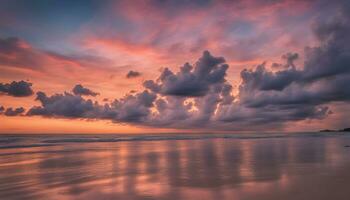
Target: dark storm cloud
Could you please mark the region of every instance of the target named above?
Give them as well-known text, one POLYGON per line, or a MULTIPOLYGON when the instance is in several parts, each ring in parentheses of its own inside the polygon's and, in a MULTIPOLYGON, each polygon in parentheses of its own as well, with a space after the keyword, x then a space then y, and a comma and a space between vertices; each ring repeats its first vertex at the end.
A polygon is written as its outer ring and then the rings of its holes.
POLYGON ((282 54, 282 58, 286 60, 286 65, 284 66, 289 67, 295 68, 294 61, 299 58, 299 57, 298 53, 287 53, 283 55, 282 54))
MULTIPOLYGON (((350 83, 350 40, 348 35, 350 35, 350 19, 348 15, 343 15, 328 22, 318 22, 314 27, 315 34, 319 40, 321 46, 315 47, 310 47, 306 48, 304 69, 299 71, 292 67, 275 73, 267 72, 264 66, 259 66, 254 70, 244 70, 241 74, 243 83, 240 87, 240 91, 241 97, 247 101, 252 106, 302 104, 316 105, 326 103, 333 101, 348 101, 350 98, 350 91, 346 85, 350 83), (270 91, 262 91, 270 89, 284 90, 280 92, 270 91), (248 94, 254 94, 253 96, 248 94)), ((286 62, 290 62, 290 55, 286 62)))
POLYGON ((141 73, 136 71, 131 70, 127 73, 126 77, 129 78, 133 78, 141 76, 141 73))
POLYGON ((205 96, 209 92, 210 88, 216 84, 220 84, 226 81, 225 79, 226 73, 228 66, 225 62, 224 58, 220 57, 214 57, 207 51, 205 51, 200 59, 195 63, 194 67, 187 63, 181 67, 179 72, 175 74, 167 68, 164 69, 157 81, 149 80, 144 82, 144 86, 154 92, 159 93, 163 95, 178 96, 188 97, 205 96))
POLYGON ((157 126, 168 126, 174 123, 178 123, 179 125, 190 118, 190 114, 189 110, 192 108, 193 104, 191 103, 185 103, 185 98, 181 98, 170 96, 167 97, 163 99, 158 99, 155 103, 157 111, 160 114, 155 116, 151 120, 151 124, 157 126))
POLYGON ((96 107, 92 101, 83 99, 80 95, 74 95, 69 93, 59 94, 55 94, 51 96, 47 96, 44 92, 37 92, 36 100, 38 100, 41 104, 41 106, 35 106, 30 109, 27 113, 28 116, 37 115, 52 117, 57 117, 78 118, 82 118, 84 117, 89 118, 92 114, 94 117, 96 107))
POLYGON ((120 99, 116 99, 115 101, 111 103, 110 108, 109 113, 115 113, 115 115, 113 119, 114 121, 131 122, 142 122, 147 120, 147 118, 151 112, 150 108, 154 107, 154 102, 156 98, 156 95, 147 91, 143 91, 143 92, 132 95, 128 95, 120 99))
POLYGON ((23 114, 25 111, 26 110, 22 107, 18 107, 20 108, 14 108, 16 109, 11 108, 7 108, 4 113, 4 115, 9 116, 17 116, 23 114))
POLYGON ((350 36, 349 38, 350 30, 350 18, 347 14, 327 22, 318 22, 314 27, 314 32, 317 37, 321 43, 320 47, 307 48, 305 53, 307 58, 305 62, 303 78, 306 80, 311 81, 323 78, 326 78, 347 73, 348 74, 350 71, 350 36))
POLYGON ((240 98, 245 105, 249 107, 261 107, 275 105, 300 105, 298 106, 307 105, 318 105, 338 101, 350 101, 350 91, 346 88, 350 80, 350 76, 344 76, 342 75, 335 78, 331 81, 325 80, 319 81, 315 83, 304 85, 306 84, 296 84, 287 88, 283 92, 265 91, 254 91, 249 90, 240 92, 240 98), (254 94, 250 95, 253 91, 254 94))
POLYGON ((347 86, 350 82, 350 53, 349 43, 350 25, 349 16, 343 14, 329 21, 320 21, 315 24, 314 28, 314 32, 319 40, 320 46, 316 47, 307 47, 305 51, 305 61, 304 68, 300 70, 296 70, 293 61, 299 56, 290 53, 283 56, 286 61, 286 69, 275 72, 269 72, 263 64, 252 70, 243 70, 241 73, 242 83, 239 88, 238 103, 230 105, 224 110, 218 110, 218 116, 219 120, 233 123, 239 121, 243 123, 265 123, 269 124, 278 123, 308 119, 322 119, 333 113, 326 104, 333 102, 346 102, 350 100, 350 91, 347 86))
POLYGON ((94 92, 91 90, 82 86, 81 84, 77 84, 72 90, 72 92, 76 95, 81 95, 92 96, 96 96, 100 94, 95 92, 94 92))
POLYGON ((33 106, 27 113, 28 116, 38 115, 43 116, 50 117, 73 118, 100 119, 109 119, 118 122, 137 122, 149 115, 150 109, 153 105, 154 100, 156 99, 156 95, 146 91, 133 95, 128 95, 123 98, 114 100, 111 104, 107 104, 101 105, 91 100, 86 100, 79 95, 76 95, 65 92, 64 94, 56 94, 49 96, 42 92, 38 92, 36 100, 40 102, 42 106, 33 106))
POLYGON ((269 71, 265 68, 265 64, 261 64, 254 70, 250 70, 244 69, 241 73, 241 77, 243 82, 241 86, 242 88, 252 90, 256 89, 263 90, 276 90, 280 91, 282 90, 300 77, 301 73, 294 68, 292 68, 287 70, 279 71, 275 73, 269 71))
POLYGON ((10 96, 17 97, 24 97, 31 96, 33 93, 33 91, 31 87, 32 85, 33 84, 28 82, 21 80, 23 81, 13 81, 10 83, 0 83, 0 94, 2 93, 10 96))
MULTIPOLYGON (((296 121, 308 119, 322 119, 326 117, 331 113, 327 106, 321 106, 297 105, 295 106, 291 105, 287 105, 267 106, 256 108, 252 108, 239 104, 232 104, 225 110, 219 110, 217 114, 217 120, 221 122, 234 124, 237 128, 247 126, 262 126, 271 127, 274 125, 282 125, 286 122, 296 121)), ((249 129, 249 127, 245 127, 245 129, 249 129)))
POLYGON ((0 114, 2 114, 5 109, 3 106, 0 106, 0 114))

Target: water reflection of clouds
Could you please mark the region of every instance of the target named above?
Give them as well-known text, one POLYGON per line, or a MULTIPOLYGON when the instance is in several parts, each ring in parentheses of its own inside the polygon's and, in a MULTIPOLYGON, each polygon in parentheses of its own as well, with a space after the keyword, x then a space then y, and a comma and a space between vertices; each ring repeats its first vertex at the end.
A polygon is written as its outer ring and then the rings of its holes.
MULTIPOLYGON (((329 161, 333 166, 349 166, 343 150, 339 144, 341 140, 320 138, 322 139, 275 138, 275 139, 229 140, 222 139, 158 141, 80 144, 67 144, 60 147, 36 147, 34 154, 28 154, 28 150, 16 149, 11 150, 17 155, 11 157, 9 152, 5 155, 0 156, 1 163, 0 168, 0 196, 10 199, 73 199, 197 199, 230 199, 234 198, 247 199, 257 197, 281 197, 291 191, 298 191, 299 186, 308 187, 313 186, 311 182, 304 182, 300 174, 315 173, 322 173, 329 170, 329 161), (334 154, 339 155, 335 160, 334 154), (339 159, 343 155, 345 160, 339 159)), ((330 181, 328 177, 319 176, 320 181, 330 181)), ((327 172, 333 176, 338 176, 331 171, 327 172)), ((350 184, 350 178, 343 183, 350 184)))

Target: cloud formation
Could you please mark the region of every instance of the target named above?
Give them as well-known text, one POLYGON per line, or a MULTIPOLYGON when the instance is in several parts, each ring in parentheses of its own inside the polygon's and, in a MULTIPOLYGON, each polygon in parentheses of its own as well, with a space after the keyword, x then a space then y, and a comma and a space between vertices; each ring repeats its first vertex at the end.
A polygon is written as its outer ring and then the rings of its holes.
POLYGON ((225 63, 225 59, 221 57, 214 57, 207 51, 205 51, 202 56, 195 64, 194 67, 188 63, 181 67, 179 72, 175 74, 170 69, 166 68, 163 70, 157 81, 149 80, 144 82, 143 86, 152 91, 163 95, 178 96, 189 97, 204 96, 208 93, 210 89, 216 85, 226 82, 225 78, 228 67, 225 63))
POLYGON ((7 108, 4 113, 4 115, 9 116, 15 116, 22 115, 25 111, 26 110, 22 107, 18 107, 20 108, 14 108, 16 109, 11 108, 7 108))
POLYGON ((187 63, 182 66, 179 71, 175 73, 166 67, 156 80, 147 80, 142 84, 147 90, 139 93, 129 94, 124 97, 102 105, 98 103, 83 99, 77 91, 73 94, 67 93, 48 96, 42 92, 37 92, 37 99, 42 105, 30 109, 26 115, 39 115, 53 117, 84 118, 91 119, 107 119, 117 122, 124 122, 148 126, 182 128, 216 128, 233 130, 249 129, 253 126, 258 127, 267 127, 280 126, 288 122, 309 119, 322 119, 333 113, 327 105, 332 102, 346 102, 350 100, 350 91, 347 86, 350 82, 350 63, 349 46, 350 24, 348 15, 343 15, 326 23, 320 22, 315 25, 314 31, 319 41, 320 46, 314 47, 307 47, 305 51, 305 62, 304 67, 300 69, 295 66, 294 61, 300 56, 295 53, 288 53, 282 56, 286 63, 278 65, 283 67, 277 71, 271 71, 265 62, 254 69, 240 71, 242 83, 238 86, 238 94, 233 97, 232 90, 233 86, 226 80, 228 65, 223 57, 214 57, 206 50, 194 65, 187 63))
POLYGON ((314 47, 307 47, 305 51, 305 63, 303 69, 297 70, 292 61, 298 58, 295 53, 284 56, 286 63, 280 66, 288 66, 282 70, 275 72, 267 71, 265 64, 260 65, 253 70, 243 70, 241 73, 242 84, 239 86, 238 103, 230 105, 226 111, 219 111, 220 119, 227 122, 235 122, 237 121, 259 123, 283 123, 291 121, 310 119, 322 119, 333 113, 329 109, 328 104, 332 102, 346 102, 350 100, 350 90, 348 90, 346 85, 350 82, 350 55, 349 42, 350 26, 349 15, 343 12, 343 14, 327 22, 319 21, 314 25, 314 32, 318 39, 320 46, 314 47))
POLYGON ((76 95, 94 96, 100 95, 99 94, 99 93, 94 92, 91 90, 82 86, 81 84, 77 84, 72 90, 72 92, 76 95))
POLYGON ((141 73, 136 71, 131 70, 127 73, 126 77, 129 78, 135 78, 141 76, 141 73))
POLYGON ((13 81, 10 83, 0 83, 0 94, 4 94, 9 96, 18 97, 24 97, 31 96, 33 93, 33 91, 31 87, 32 85, 33 84, 22 80, 20 81, 13 81))
MULTIPOLYGON (((16 77, 26 75, 23 77, 41 78, 42 75, 48 78, 53 82, 58 79, 60 80, 64 79, 66 82, 73 78, 75 81, 78 76, 80 81, 91 78, 91 74, 95 74, 94 80, 97 77, 108 73, 109 75, 117 70, 108 58, 98 56, 89 52, 81 52, 81 51, 70 53, 42 49, 34 46, 26 40, 18 37, 0 37, 0 67, 4 74, 3 76, 12 76, 16 77)), ((0 78, 2 78, 1 74, 0 78)))
POLYGON ((267 72, 264 66, 258 66, 254 71, 244 70, 241 74, 243 82, 240 88, 241 99, 245 100, 248 105, 255 106, 285 104, 285 105, 292 104, 294 105, 299 104, 318 105, 334 101, 349 101, 350 93, 345 84, 350 82, 350 47, 349 49, 350 39, 348 36, 350 33, 350 16, 344 12, 342 15, 335 18, 328 22, 317 22, 314 27, 314 32, 318 39, 320 44, 318 47, 307 47, 305 51, 305 63, 302 70, 297 70, 293 67, 273 73, 267 72), (249 95, 254 93, 254 96, 249 95), (278 92, 272 90, 278 90, 278 92))
MULTIPOLYGON (((75 86, 72 93, 57 93, 50 96, 43 92, 38 92, 36 100, 40 102, 40 106, 34 106, 27 111, 28 116, 38 115, 46 117, 110 120, 116 123, 127 123, 145 126, 179 128, 194 128, 220 130, 238 130, 267 129, 273 127, 281 127, 290 122, 325 119, 333 113, 330 104, 337 102, 350 102, 350 91, 348 87, 350 80, 350 18, 347 12, 348 7, 344 7, 342 12, 330 20, 319 19, 313 26, 313 32, 317 40, 317 45, 305 48, 303 66, 297 66, 296 62, 300 54, 289 51, 282 55, 283 63, 275 63, 269 67, 265 62, 252 69, 245 69, 240 72, 240 81, 235 94, 232 90, 236 87, 226 80, 229 66, 224 58, 214 56, 208 51, 204 51, 200 58, 194 64, 186 63, 176 71, 166 67, 155 80, 146 80, 143 84, 144 90, 140 92, 128 93, 124 97, 102 103, 94 101, 85 96, 94 96, 98 94, 80 85, 75 86)), ((127 78, 138 76, 138 72, 129 71, 127 78)))
POLYGON ((28 116, 39 115, 49 117, 56 117, 79 118, 91 118, 90 115, 94 117, 95 109, 95 105, 91 100, 87 100, 83 99, 80 95, 76 95, 65 92, 64 94, 55 94, 51 96, 47 96, 44 92, 37 92, 36 100, 40 102, 42 106, 35 106, 30 109, 27 113, 28 116))
POLYGON ((112 103, 101 105, 97 102, 93 102, 92 100, 86 100, 79 95, 77 95, 65 92, 64 94, 55 94, 51 96, 47 96, 44 92, 38 92, 37 95, 36 100, 40 102, 42 106, 33 106, 27 113, 28 116, 32 116, 37 115, 49 117, 95 119, 109 119, 116 122, 139 122, 146 118, 151 113, 150 108, 153 107, 153 103, 156 98, 156 95, 144 90, 143 92, 132 95, 127 95, 120 99, 115 99, 112 103))
POLYGON ((16 37, 10 37, 6 38, 0 38, 0 64, 6 66, 26 68, 33 68, 38 69, 40 65, 39 63, 41 58, 42 59, 43 59, 42 55, 31 48, 29 44, 22 40, 16 37))

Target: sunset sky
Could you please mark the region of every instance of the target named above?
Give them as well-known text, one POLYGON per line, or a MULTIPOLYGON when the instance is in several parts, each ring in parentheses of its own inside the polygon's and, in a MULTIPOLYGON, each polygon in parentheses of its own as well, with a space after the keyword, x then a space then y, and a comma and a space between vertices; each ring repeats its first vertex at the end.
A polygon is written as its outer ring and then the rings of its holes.
POLYGON ((133 1, 83 0, 0 0, 0 133, 145 133, 168 132, 277 131, 316 131, 320 129, 339 129, 349 126, 350 112, 350 2, 345 0, 325 1, 233 0, 137 0, 133 1))

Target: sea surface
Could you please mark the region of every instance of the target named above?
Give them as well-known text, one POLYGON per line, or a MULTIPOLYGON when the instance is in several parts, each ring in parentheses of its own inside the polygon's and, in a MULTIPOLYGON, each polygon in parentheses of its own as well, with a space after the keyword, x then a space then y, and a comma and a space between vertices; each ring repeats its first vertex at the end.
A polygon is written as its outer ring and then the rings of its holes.
POLYGON ((179 134, 145 135, 0 135, 0 199, 68 200, 66 199, 83 200, 127 199, 196 200, 260 200, 350 200, 350 133, 319 133, 265 134, 179 134))

